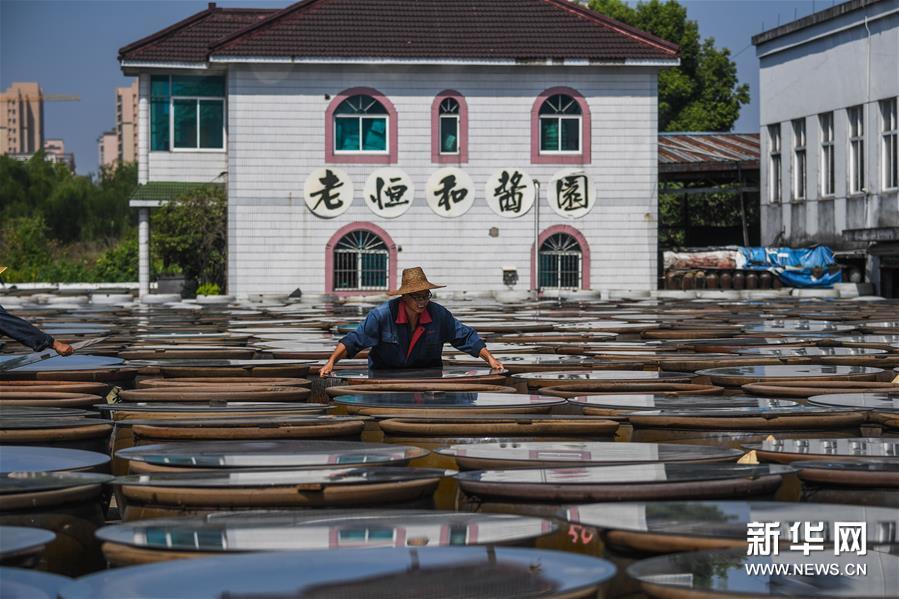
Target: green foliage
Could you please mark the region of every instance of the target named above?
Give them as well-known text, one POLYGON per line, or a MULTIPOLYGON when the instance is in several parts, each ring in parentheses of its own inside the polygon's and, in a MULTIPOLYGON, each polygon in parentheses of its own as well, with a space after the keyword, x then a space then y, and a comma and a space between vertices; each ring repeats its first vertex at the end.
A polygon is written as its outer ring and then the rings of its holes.
POLYGON ((138 280, 138 241, 136 233, 132 232, 128 234, 117 244, 109 248, 98 257, 94 265, 93 278, 99 282, 132 282, 138 280))
POLYGON ((9 283, 39 281, 90 281, 90 264, 86 260, 65 256, 58 244, 48 238, 49 230, 41 215, 11 218, 3 220, 0 229, 0 261, 9 268, 3 275, 5 281, 9 283))
POLYGON ((161 207, 153 216, 154 237, 153 242, 166 269, 176 266, 180 267, 186 278, 197 280, 200 284, 215 283, 220 289, 225 287, 227 256, 227 201, 225 193, 221 188, 209 186, 192 191, 161 207))
POLYGON ((717 49, 712 36, 701 41, 697 22, 687 19, 687 9, 676 0, 649 0, 630 7, 624 0, 589 0, 590 8, 679 45, 681 64, 678 68, 663 69, 659 75, 659 131, 729 131, 738 118, 741 106, 750 101, 748 84, 740 84, 737 78, 736 65, 730 58, 730 49, 717 49))
POLYGON ((221 290, 220 286, 214 283, 204 283, 198 287, 196 293, 197 295, 214 296, 221 295, 221 290))
POLYGON ((120 238, 134 237, 136 217, 128 206, 128 200, 136 187, 137 169, 135 163, 101 170, 96 179, 72 174, 65 166, 46 162, 41 152, 27 161, 19 161, 0 155, 0 262, 10 267, 3 277, 8 282, 51 282, 132 281, 137 279, 136 237, 132 243, 134 247, 134 263, 126 269, 127 250, 118 247, 120 238), (109 247, 96 264, 97 254, 109 247))

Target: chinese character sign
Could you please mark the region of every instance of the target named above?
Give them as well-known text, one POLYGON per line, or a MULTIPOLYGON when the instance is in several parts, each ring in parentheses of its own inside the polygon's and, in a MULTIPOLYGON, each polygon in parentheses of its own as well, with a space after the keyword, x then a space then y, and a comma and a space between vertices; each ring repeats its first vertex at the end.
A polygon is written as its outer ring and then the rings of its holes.
POLYGON ((556 173, 550 182, 548 193, 548 200, 553 210, 558 214, 567 218, 579 218, 584 216, 592 209, 595 202, 595 195, 592 183, 588 174, 581 170, 566 169, 556 173))
POLYGON ((315 170, 307 177, 304 187, 304 196, 307 207, 317 216, 324 218, 333 218, 342 214, 348 209, 353 200, 353 184, 348 174, 339 169, 327 167, 315 170))
POLYGON ((426 200, 433 211, 440 216, 449 218, 461 216, 469 210, 474 202, 474 185, 469 175, 458 168, 451 167, 438 170, 432 174, 428 181, 426 189, 426 200))
POLYGON ((485 196, 488 204, 493 211, 500 216, 514 218, 521 216, 528 212, 533 205, 535 198, 535 192, 533 180, 524 170, 512 168, 506 168, 495 172, 488 180, 485 186, 485 196))
POLYGON ((384 218, 396 218, 405 213, 411 205, 414 197, 414 187, 410 178, 403 170, 396 168, 383 168, 375 171, 369 176, 365 184, 363 196, 366 204, 373 213, 384 218))

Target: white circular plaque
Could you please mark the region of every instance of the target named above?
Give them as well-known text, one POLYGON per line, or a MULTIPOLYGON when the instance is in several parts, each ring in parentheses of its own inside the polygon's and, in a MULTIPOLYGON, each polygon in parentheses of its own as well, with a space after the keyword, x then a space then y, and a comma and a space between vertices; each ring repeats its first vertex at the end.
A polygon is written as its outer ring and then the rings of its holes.
POLYGON ((343 170, 331 167, 322 167, 312 172, 307 178, 304 185, 304 197, 307 207, 317 216, 324 218, 333 218, 342 214, 348 209, 353 200, 353 188, 352 181, 348 174, 343 170))
POLYGON ((397 218, 406 212, 412 204, 414 196, 414 186, 410 177, 402 170, 398 168, 384 168, 374 171, 368 178, 364 188, 363 199, 368 208, 377 215, 384 218, 397 218))
POLYGON ((512 168, 505 168, 497 171, 489 178, 485 186, 485 197, 488 205, 497 215, 508 218, 517 218, 527 213, 533 205, 535 198, 535 191, 532 178, 522 169, 512 168))
POLYGON ((555 173, 549 183, 547 191, 547 199, 552 209, 558 214, 566 218, 575 219, 582 217, 592 210, 595 203, 595 193, 590 176, 584 171, 580 169, 564 169, 555 173))
POLYGON ((470 176, 459 168, 450 167, 441 169, 432 174, 427 183, 426 190, 426 199, 428 204, 435 213, 442 217, 453 218, 464 214, 473 206, 475 193, 474 186, 470 176))

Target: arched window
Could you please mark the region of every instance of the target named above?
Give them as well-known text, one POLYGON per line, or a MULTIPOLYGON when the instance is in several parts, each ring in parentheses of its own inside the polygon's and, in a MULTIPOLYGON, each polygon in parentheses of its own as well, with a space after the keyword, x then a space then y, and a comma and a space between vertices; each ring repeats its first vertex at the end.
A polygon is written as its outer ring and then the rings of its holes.
POLYGON ((591 159, 591 118, 587 102, 576 90, 565 87, 556 87, 544 91, 537 98, 532 108, 531 155, 533 164, 589 164, 591 159))
POLYGON ((453 98, 446 98, 440 104, 439 112, 440 150, 440 154, 453 155, 458 154, 459 150, 459 119, 460 107, 458 101, 453 98))
POLYGON ((341 237, 333 249, 333 291, 368 290, 388 290, 389 259, 390 253, 384 240, 373 232, 366 230, 354 230, 341 237))
POLYGON ((545 100, 539 110, 540 128, 540 153, 579 153, 581 149, 581 110, 579 105, 571 96, 563 94, 556 94, 545 100))
POLYGON ((454 90, 445 90, 436 96, 432 104, 432 163, 448 163, 459 164, 466 163, 468 159, 468 124, 467 105, 463 96, 454 90))
POLYGON ((368 95, 354 95, 340 103, 334 113, 334 136, 335 152, 387 152, 388 146, 388 112, 380 102, 368 95))
POLYGON ((539 288, 551 288, 580 289, 582 285, 581 274, 583 270, 582 260, 583 256, 581 247, 577 240, 571 235, 564 233, 555 233, 546 238, 542 243, 539 251, 538 278, 539 288))
POLYGON ((325 161, 332 164, 342 163, 393 164, 397 158, 397 114, 394 106, 384 95, 372 88, 353 88, 336 95, 329 105, 325 113, 325 161))

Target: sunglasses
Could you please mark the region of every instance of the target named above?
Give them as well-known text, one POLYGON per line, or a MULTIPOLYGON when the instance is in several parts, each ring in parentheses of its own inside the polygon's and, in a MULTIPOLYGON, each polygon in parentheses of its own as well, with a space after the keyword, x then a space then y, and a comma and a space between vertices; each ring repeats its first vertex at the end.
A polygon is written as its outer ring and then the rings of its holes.
POLYGON ((431 299, 432 295, 430 291, 427 291, 422 293, 409 294, 408 297, 414 301, 419 302, 425 302, 431 299))

